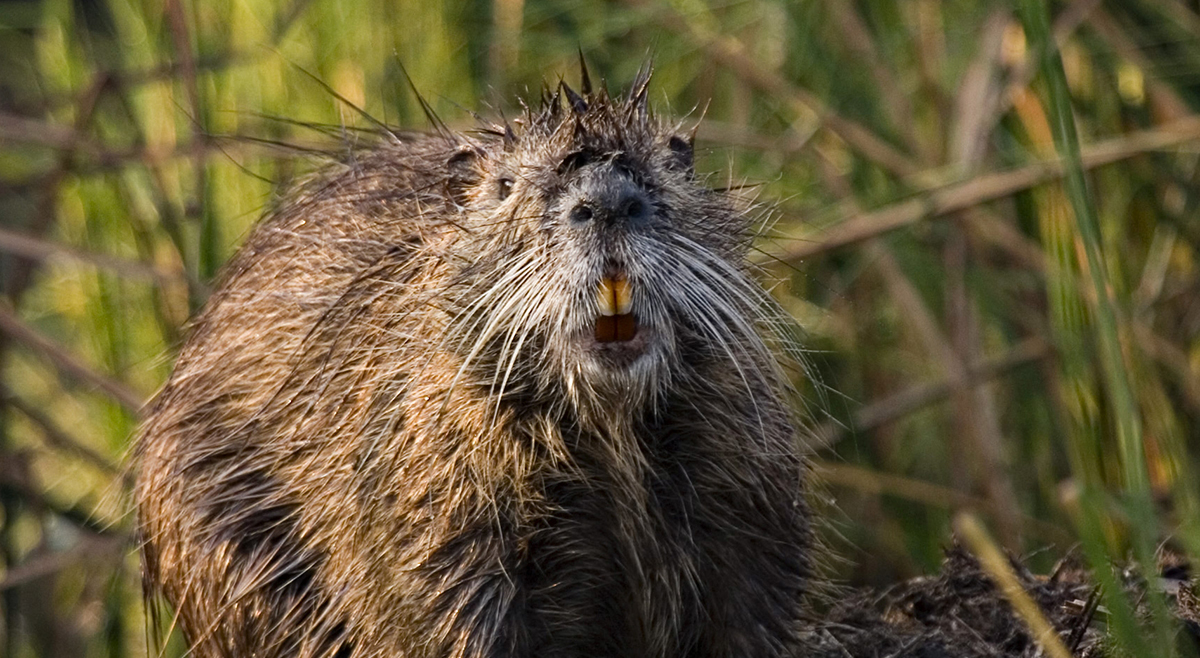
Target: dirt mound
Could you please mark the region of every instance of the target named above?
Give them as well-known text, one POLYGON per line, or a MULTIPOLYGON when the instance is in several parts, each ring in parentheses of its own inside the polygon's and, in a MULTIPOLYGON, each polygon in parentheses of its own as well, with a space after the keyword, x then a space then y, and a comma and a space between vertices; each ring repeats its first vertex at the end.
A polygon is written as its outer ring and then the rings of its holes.
MULTIPOLYGON (((939 575, 911 580, 880 593, 849 592, 808 630, 811 658, 1034 658, 1046 655, 1032 639, 1026 626, 976 560, 961 547, 950 548, 939 575)), ((1017 560, 1009 560, 1020 582, 1058 632, 1063 644, 1078 658, 1116 657, 1123 655, 1105 635, 1105 610, 1098 603, 1098 589, 1071 560, 1064 561, 1050 576, 1037 576, 1017 560)), ((1176 569, 1173 574, 1163 570, 1163 588, 1170 598, 1187 642, 1198 647, 1197 607, 1190 580, 1176 569)), ((1130 575, 1125 580, 1135 595, 1145 584, 1130 575)))

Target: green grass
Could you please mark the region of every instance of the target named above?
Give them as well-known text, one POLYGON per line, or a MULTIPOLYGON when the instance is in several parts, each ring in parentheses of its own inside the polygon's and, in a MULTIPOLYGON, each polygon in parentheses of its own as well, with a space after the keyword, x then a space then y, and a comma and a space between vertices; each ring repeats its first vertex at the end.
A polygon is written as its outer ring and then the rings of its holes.
POLYGON ((936 569, 957 510, 976 512, 999 543, 1045 569, 1076 543, 1101 584, 1118 644, 1131 656, 1170 656, 1174 626, 1157 596, 1140 619, 1108 565, 1132 559, 1150 571, 1162 542, 1199 556, 1200 322, 1200 10, 1182 1, 1023 3, 1019 12, 980 0, 865 0, 861 2, 476 0, 426 1, 115 0, 91 3, 0 0, 0 432, 0 656, 133 656, 147 653, 121 465, 137 420, 137 408, 165 379, 186 318, 202 304, 215 274, 284 184, 315 164, 268 141, 337 150, 366 121, 329 89, 391 125, 428 127, 404 73, 449 125, 469 129, 473 112, 514 114, 516 97, 577 76, 577 51, 614 90, 628 83, 648 57, 654 61, 653 105, 678 116, 702 117, 697 166, 777 204, 756 252, 767 282, 799 321, 815 378, 799 384, 811 399, 819 465, 832 498, 838 579, 877 586, 936 569))

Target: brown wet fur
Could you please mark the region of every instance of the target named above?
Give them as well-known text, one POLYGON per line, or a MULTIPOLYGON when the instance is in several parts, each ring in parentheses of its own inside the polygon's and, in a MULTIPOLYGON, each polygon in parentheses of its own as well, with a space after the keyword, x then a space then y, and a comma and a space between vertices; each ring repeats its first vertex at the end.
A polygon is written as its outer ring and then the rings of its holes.
POLYGON ((805 462, 772 332, 778 316, 746 271, 748 205, 705 186, 692 170, 691 140, 647 111, 643 79, 627 99, 562 90, 516 121, 465 133, 387 136, 285 195, 226 267, 214 294, 195 320, 172 376, 152 405, 138 442, 136 495, 147 591, 170 602, 168 614, 197 658, 303 656, 354 657, 770 657, 800 655, 802 598, 810 572, 809 512, 804 499, 805 462), (615 267, 631 281, 638 336, 626 342, 594 344, 596 282, 615 267))

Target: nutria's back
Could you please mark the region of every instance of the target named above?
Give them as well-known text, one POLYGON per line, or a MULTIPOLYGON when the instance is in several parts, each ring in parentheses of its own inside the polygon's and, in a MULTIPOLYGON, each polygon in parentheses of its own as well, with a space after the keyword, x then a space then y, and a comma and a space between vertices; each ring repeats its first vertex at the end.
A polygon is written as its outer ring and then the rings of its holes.
POLYGON ((166 595, 196 656, 521 656, 792 656, 809 558, 802 450, 784 397, 787 385, 770 347, 775 307, 744 272, 748 220, 741 204, 695 180, 690 140, 650 116, 642 80, 627 100, 564 89, 513 126, 385 140, 285 197, 227 267, 217 291, 197 319, 172 377, 155 402, 139 441, 137 499, 148 586, 166 595))

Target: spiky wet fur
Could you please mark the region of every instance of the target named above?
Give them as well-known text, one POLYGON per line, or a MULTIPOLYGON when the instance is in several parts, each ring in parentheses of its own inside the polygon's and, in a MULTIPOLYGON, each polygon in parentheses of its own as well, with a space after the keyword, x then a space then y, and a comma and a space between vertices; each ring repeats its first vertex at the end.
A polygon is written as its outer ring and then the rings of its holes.
POLYGON ((771 345, 776 307, 746 273, 747 221, 745 204, 701 185, 691 171, 690 143, 646 111, 644 82, 626 99, 561 91, 513 125, 384 140, 287 196, 228 265, 140 434, 136 493, 148 591, 164 594, 195 657, 336 656, 340 658, 529 656, 760 657, 792 655, 809 560, 802 449, 785 400, 787 384, 771 345), (605 365, 580 347, 596 321, 596 283, 614 259, 627 269, 642 330, 654 332, 650 349, 627 368, 605 365), (572 228, 565 214, 585 177, 631 180, 653 205, 647 221, 635 228, 572 228))

